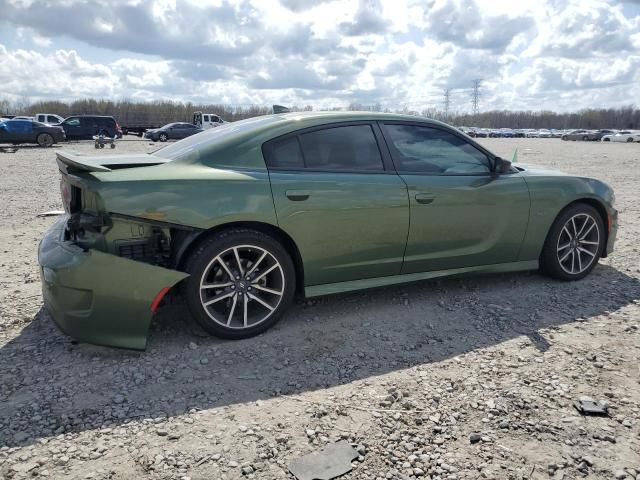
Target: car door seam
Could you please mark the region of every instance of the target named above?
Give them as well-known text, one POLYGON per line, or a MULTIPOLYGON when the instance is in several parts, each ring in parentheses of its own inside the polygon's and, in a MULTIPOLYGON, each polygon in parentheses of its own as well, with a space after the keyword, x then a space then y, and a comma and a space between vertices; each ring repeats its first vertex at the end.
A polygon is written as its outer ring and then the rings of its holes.
POLYGON ((524 182, 527 189, 528 196, 529 200, 529 204, 527 221, 521 241, 519 246, 518 253, 516 257, 516 261, 520 261, 523 247, 529 232, 529 228, 531 220, 532 210, 532 205, 531 190, 525 177, 524 176, 520 176, 524 182))

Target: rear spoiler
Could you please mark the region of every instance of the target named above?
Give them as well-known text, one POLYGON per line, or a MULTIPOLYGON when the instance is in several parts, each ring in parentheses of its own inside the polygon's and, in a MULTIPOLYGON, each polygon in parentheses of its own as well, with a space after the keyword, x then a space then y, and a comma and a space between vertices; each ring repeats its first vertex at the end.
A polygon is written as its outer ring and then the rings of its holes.
POLYGON ((68 172, 70 166, 72 170, 92 172, 108 172, 112 170, 95 162, 96 157, 87 157, 69 152, 62 152, 56 152, 57 162, 60 168, 68 172))
POLYGON ((89 156, 71 152, 62 151, 56 152, 57 158, 57 162, 61 170, 68 173, 75 172, 109 172, 113 170, 120 169, 153 166, 165 163, 171 160, 160 157, 147 154, 121 155, 89 156))

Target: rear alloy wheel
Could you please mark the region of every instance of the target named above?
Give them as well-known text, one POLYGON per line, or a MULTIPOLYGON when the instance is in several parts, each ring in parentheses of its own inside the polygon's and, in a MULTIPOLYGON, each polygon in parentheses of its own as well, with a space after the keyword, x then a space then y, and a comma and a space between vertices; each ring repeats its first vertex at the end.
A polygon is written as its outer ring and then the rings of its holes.
POLYGON ((547 237, 541 257, 541 269, 552 277, 563 280, 577 280, 585 277, 596 265, 603 251, 605 239, 605 233, 602 219, 599 213, 593 207, 583 204, 576 204, 560 214, 554 223, 547 237))
POLYGON ((54 142, 53 136, 51 134, 45 133, 40 133, 37 138, 37 142, 40 147, 47 148, 52 146, 54 142))
POLYGON ((588 136, 583 136, 582 139, 583 141, 587 141, 589 140, 588 136))
POLYGON ((166 142, 168 139, 168 135, 165 133, 161 133, 159 136, 159 140, 162 142, 166 142))
POLYGON ((633 138, 632 137, 628 137, 630 138, 627 138, 626 142, 628 143, 632 143, 633 142, 633 138))
POLYGON ((295 271, 290 257, 277 241, 263 233, 244 229, 234 229, 220 234, 203 243, 189 258, 186 269, 190 275, 186 285, 186 298, 190 311, 197 322, 208 332, 219 337, 234 339, 246 338, 259 334, 274 325, 292 301, 295 290, 295 271))

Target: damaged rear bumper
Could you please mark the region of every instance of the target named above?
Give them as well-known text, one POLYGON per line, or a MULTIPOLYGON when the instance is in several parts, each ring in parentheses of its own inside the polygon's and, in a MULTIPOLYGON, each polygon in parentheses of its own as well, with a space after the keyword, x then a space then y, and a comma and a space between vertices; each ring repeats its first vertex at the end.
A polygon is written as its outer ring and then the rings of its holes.
POLYGON ((66 334, 79 341, 100 345, 136 349, 145 349, 153 311, 153 305, 157 295, 186 278, 189 274, 120 257, 95 250, 84 250, 72 242, 64 241, 64 232, 68 217, 64 216, 46 234, 40 243, 38 255, 41 273, 43 297, 47 309, 60 329, 66 334))

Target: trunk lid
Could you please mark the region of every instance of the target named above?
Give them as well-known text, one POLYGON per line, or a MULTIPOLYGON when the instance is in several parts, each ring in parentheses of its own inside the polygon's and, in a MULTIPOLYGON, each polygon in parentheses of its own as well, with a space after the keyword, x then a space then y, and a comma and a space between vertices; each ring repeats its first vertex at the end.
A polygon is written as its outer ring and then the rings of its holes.
POLYGON ((57 162, 62 172, 69 174, 84 172, 107 172, 118 169, 133 168, 158 165, 166 163, 171 160, 148 154, 126 155, 110 155, 92 156, 69 152, 62 151, 56 153, 57 157, 57 162))

